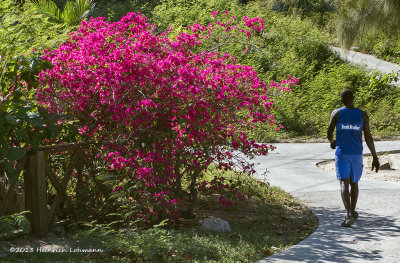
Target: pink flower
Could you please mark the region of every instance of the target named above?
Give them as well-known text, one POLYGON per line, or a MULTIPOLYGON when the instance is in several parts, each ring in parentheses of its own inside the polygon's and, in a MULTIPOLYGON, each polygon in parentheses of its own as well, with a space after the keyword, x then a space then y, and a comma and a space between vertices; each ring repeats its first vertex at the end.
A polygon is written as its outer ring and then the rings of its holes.
MULTIPOLYGON (((101 157, 118 180, 105 182, 126 182, 127 187, 114 187, 113 191, 135 191, 139 207, 133 216, 145 222, 158 218, 173 218, 177 216, 174 206, 179 201, 172 191, 179 176, 189 178, 193 174, 198 174, 200 183, 204 173, 215 162, 218 169, 235 170, 235 161, 238 157, 226 149, 241 150, 245 156, 266 155, 272 146, 252 142, 245 136, 256 124, 280 126, 269 110, 277 105, 267 96, 271 90, 288 91, 299 81, 291 76, 281 82, 267 85, 259 78, 254 68, 242 64, 229 54, 202 51, 202 42, 216 38, 215 27, 226 31, 217 41, 225 41, 226 37, 235 39, 247 37, 246 42, 251 40, 253 30, 261 31, 265 22, 260 18, 244 18, 238 21, 226 11, 226 16, 219 17, 216 10, 211 14, 217 21, 206 26, 196 23, 190 26, 188 33, 184 32, 171 39, 162 34, 156 35, 154 28, 141 13, 129 13, 118 22, 109 22, 102 18, 93 18, 89 21, 83 21, 78 30, 70 34, 66 42, 54 50, 47 50, 43 58, 52 63, 52 68, 38 74, 42 89, 38 91, 38 101, 51 111, 75 116, 79 126, 79 133, 102 143, 98 148, 97 159, 101 157)), ((197 187, 202 187, 206 190, 220 192, 228 196, 220 198, 221 204, 229 208, 238 200, 245 199, 242 195, 232 194, 230 184, 222 184, 223 178, 220 182, 201 183, 197 187)), ((254 170, 251 165, 243 167, 241 171, 252 174, 254 170)))

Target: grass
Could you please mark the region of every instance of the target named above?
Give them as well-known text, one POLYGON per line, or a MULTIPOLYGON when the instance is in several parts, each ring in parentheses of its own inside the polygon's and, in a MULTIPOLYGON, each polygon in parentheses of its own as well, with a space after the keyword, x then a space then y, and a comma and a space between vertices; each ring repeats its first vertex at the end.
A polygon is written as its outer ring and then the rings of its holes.
MULTIPOLYGON (((126 229, 115 229, 110 226, 100 225, 92 225, 90 230, 78 230, 68 233, 63 239, 59 239, 56 243, 66 242, 73 249, 100 249, 104 251, 91 253, 71 252, 53 252, 11 253, 0 254, 2 262, 252 262, 286 249, 304 239, 314 231, 318 223, 316 216, 308 209, 287 193, 280 189, 247 177, 244 181, 247 187, 243 188, 248 194, 250 190, 253 197, 232 208, 224 208, 219 205, 217 195, 205 196, 199 196, 195 208, 196 219, 181 219, 173 225, 162 224, 146 230, 126 229), (228 232, 220 232, 201 230, 198 221, 206 217, 218 217, 228 221, 231 226, 232 230, 228 232)), ((236 173, 224 173, 226 179, 242 177, 236 173)), ((37 242, 32 238, 32 242, 37 242)), ((17 241, 13 241, 17 245, 17 241)))

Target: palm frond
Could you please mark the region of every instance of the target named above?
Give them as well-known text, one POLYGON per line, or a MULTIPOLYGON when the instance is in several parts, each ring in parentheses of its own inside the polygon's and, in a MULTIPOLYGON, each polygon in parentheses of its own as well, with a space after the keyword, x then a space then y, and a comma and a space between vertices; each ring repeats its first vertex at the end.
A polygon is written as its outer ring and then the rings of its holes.
POLYGON ((49 16, 58 20, 62 19, 61 18, 61 11, 53 1, 47 0, 31 0, 38 12, 49 15, 49 16))
POLYGON ((68 1, 65 5, 62 14, 62 19, 68 23, 68 24, 73 25, 79 24, 81 21, 88 17, 90 11, 93 7, 94 5, 92 0, 77 0, 75 1, 68 1))
POLYGON ((30 222, 29 221, 25 215, 27 213, 29 213, 29 211, 24 211, 19 213, 18 213, 11 216, 13 218, 14 222, 14 224, 22 230, 23 230, 24 233, 29 233, 31 230, 30 222))

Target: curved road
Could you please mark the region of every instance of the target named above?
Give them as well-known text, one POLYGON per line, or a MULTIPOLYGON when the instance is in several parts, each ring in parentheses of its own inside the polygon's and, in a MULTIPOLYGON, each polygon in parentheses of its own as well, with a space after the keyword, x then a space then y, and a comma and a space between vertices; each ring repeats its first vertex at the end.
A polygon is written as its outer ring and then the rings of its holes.
MULTIPOLYGON (((383 73, 388 74, 399 71, 399 65, 394 63, 388 62, 377 58, 371 55, 366 54, 359 52, 351 51, 353 50, 346 51, 343 49, 335 47, 331 47, 332 50, 339 54, 339 55, 343 60, 347 60, 351 63, 364 67, 368 70, 374 70, 379 71, 383 73)), ((400 81, 392 83, 395 85, 400 86, 400 81)))
MULTIPOLYGON (((333 172, 320 170, 316 165, 320 161, 334 158, 334 151, 329 148, 329 143, 310 143, 288 144, 275 144, 278 148, 267 156, 255 159, 257 172, 261 175, 267 170, 266 178, 259 177, 275 186, 279 186, 292 194, 312 209, 319 219, 319 227, 311 236, 289 249, 259 261, 259 263, 270 262, 371 262, 397 263, 400 259, 400 183, 384 182, 362 179, 359 184, 360 191, 357 209, 360 215, 358 221, 350 228, 339 227, 345 216, 345 211, 340 197, 339 184, 333 172)), ((400 141, 375 142, 377 152, 400 150, 400 141)), ((369 153, 368 148, 364 145, 364 152, 369 153)))

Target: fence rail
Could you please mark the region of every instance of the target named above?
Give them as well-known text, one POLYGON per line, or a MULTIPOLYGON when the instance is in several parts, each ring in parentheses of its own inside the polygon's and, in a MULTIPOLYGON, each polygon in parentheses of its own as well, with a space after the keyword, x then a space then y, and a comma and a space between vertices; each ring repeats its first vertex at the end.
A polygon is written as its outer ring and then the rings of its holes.
MULTIPOLYGON (((24 158, 20 160, 20 167, 23 167, 25 202, 25 210, 31 211, 28 216, 31 223, 32 232, 35 236, 42 237, 46 236, 54 223, 55 216, 60 209, 64 201, 67 197, 66 190, 73 173, 76 169, 78 183, 77 188, 82 180, 82 176, 84 167, 91 168, 90 163, 85 153, 85 149, 91 142, 80 142, 75 143, 51 146, 41 146, 34 150, 27 150, 24 158), (62 178, 58 177, 51 167, 48 156, 50 154, 58 153, 59 152, 70 152, 70 156, 67 168, 64 172, 62 178), (57 192, 56 195, 48 211, 48 206, 49 202, 47 194, 47 178, 57 192)), ((4 214, 12 197, 17 181, 11 180, 8 186, 6 195, 0 207, 0 216, 4 214)), ((79 199, 78 192, 77 199, 79 199)))

